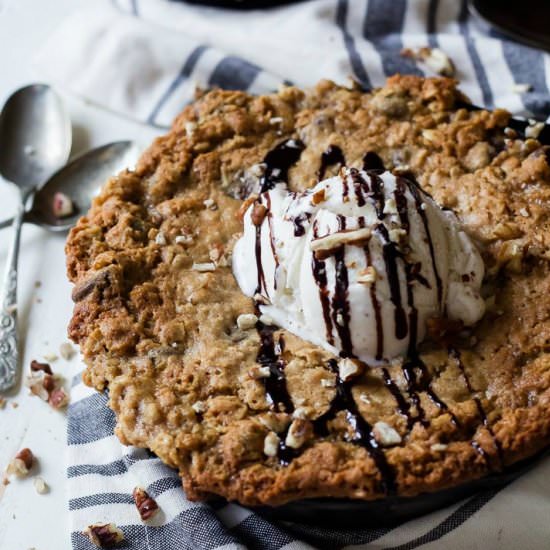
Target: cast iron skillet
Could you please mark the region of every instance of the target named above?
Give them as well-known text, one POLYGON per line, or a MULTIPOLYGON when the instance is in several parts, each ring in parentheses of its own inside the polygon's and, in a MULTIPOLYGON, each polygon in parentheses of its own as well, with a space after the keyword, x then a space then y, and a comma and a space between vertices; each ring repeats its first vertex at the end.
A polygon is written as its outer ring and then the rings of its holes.
POLYGON ((284 520, 299 523, 344 527, 390 526, 445 507, 481 491, 502 488, 535 466, 544 457, 550 455, 550 448, 532 457, 517 463, 499 473, 491 474, 481 479, 472 481, 456 487, 432 493, 427 493, 412 497, 389 497, 380 500, 366 501, 347 499, 309 499, 293 502, 277 507, 259 507, 254 510, 269 519, 284 520))
POLYGON ((192 4, 198 4, 206 6, 231 9, 242 10, 263 9, 293 3, 304 1, 305 0, 175 0, 178 1, 183 1, 192 4))
POLYGON ((519 42, 525 43, 536 48, 543 48, 550 51, 550 34, 549 30, 550 18, 550 2, 546 0, 469 0, 469 8, 472 14, 478 18, 485 26, 489 26, 519 42))

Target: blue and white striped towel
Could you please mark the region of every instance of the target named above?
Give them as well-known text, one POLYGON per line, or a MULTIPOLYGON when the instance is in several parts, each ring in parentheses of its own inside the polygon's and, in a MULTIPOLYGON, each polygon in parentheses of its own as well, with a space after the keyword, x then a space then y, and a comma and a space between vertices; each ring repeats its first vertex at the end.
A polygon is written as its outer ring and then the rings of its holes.
MULTIPOLYGON (((546 118, 550 113, 550 55, 480 33, 469 18, 463 1, 445 0, 316 0, 262 12, 235 13, 158 0, 120 0, 110 3, 96 0, 93 10, 70 17, 49 40, 39 55, 40 68, 53 80, 73 92, 122 115, 163 128, 191 98, 195 84, 245 89, 254 92, 270 91, 286 80, 305 87, 324 77, 342 82, 351 74, 365 86, 380 85, 392 72, 421 73, 415 64, 398 54, 403 47, 439 46, 454 60, 463 90, 479 105, 504 107, 517 114, 546 118), (531 84, 532 90, 518 95, 515 84, 531 84)), ((91 550, 92 546, 79 532, 90 523, 113 521, 123 528, 128 541, 121 547, 133 550, 206 549, 334 549, 353 545, 381 549, 439 549, 443 543, 450 550, 479 548, 491 549, 548 548, 550 525, 548 518, 548 496, 550 492, 550 460, 500 491, 489 491, 435 513, 392 528, 337 529, 270 522, 236 504, 207 505, 187 502, 176 473, 142 450, 122 446, 113 434, 115 418, 106 405, 107 398, 78 383, 75 387, 69 413, 68 444, 69 503, 73 549, 91 550), (144 486, 163 510, 149 526, 140 522, 130 494, 136 485, 144 486)))

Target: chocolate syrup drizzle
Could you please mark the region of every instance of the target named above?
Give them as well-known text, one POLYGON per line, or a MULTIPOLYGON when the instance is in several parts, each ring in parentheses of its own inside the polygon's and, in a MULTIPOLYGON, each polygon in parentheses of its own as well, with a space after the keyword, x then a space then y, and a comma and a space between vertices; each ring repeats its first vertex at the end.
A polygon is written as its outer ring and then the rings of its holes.
MULTIPOLYGON (((333 329, 330 311, 330 305, 329 292, 327 286, 328 282, 325 261, 317 258, 315 254, 312 257, 312 268, 314 279, 319 289, 319 295, 322 308, 326 332, 326 337, 329 344, 334 345, 333 329)), ((315 221, 313 228, 313 234, 314 238, 318 238, 318 227, 315 221)))
POLYGON ((323 180, 325 176, 326 170, 328 167, 336 164, 345 165, 346 161, 342 151, 338 146, 334 145, 330 145, 321 155, 321 162, 320 167, 318 171, 318 181, 323 180))
POLYGON ((376 465, 382 477, 382 490, 388 494, 393 494, 395 490, 395 473, 387 461, 385 453, 380 447, 373 434, 372 427, 360 413, 352 393, 353 382, 344 382, 338 375, 337 361, 331 358, 328 362, 328 367, 337 376, 336 394, 328 411, 320 417, 314 421, 314 429, 316 434, 327 437, 330 433, 327 423, 335 418, 340 411, 345 411, 348 422, 353 430, 352 443, 365 447, 376 465))
MULTIPOLYGON (((401 369, 407 382, 408 402, 386 368, 381 369, 385 385, 394 397, 399 412, 407 418, 408 430, 417 422, 425 426, 429 424, 418 394, 424 392, 442 410, 449 414, 454 425, 458 427, 458 420, 431 388, 429 373, 416 348, 418 313, 414 303, 412 284, 414 279, 429 287, 428 281, 420 275, 420 265, 405 262, 408 318, 403 306, 397 267, 397 261, 405 261, 403 255, 390 240, 386 227, 380 222, 373 230, 381 236, 391 300, 394 305, 396 338, 402 339, 409 335, 408 356, 401 369), (411 403, 416 408, 416 415, 412 414, 411 403)), ((336 393, 329 410, 313 422, 316 435, 324 437, 331 435, 328 423, 344 410, 353 434, 349 441, 365 448, 379 469, 383 489, 388 495, 396 491, 395 474, 373 434, 372 427, 361 415, 352 393, 353 383, 340 380, 336 360, 331 359, 327 366, 337 377, 336 393)), ((327 286, 326 259, 320 259, 313 255, 312 270, 319 291, 328 342, 334 346, 334 327, 341 341, 341 357, 354 357, 349 329, 350 309, 348 294, 349 281, 345 259, 345 246, 334 249, 332 256, 335 263, 336 285, 332 301, 327 286)), ((261 342, 257 360, 261 365, 269 367, 270 375, 264 379, 265 390, 275 410, 293 413, 294 407, 286 385, 283 356, 284 342, 281 337, 276 344, 274 336, 277 327, 265 325, 258 320, 257 327, 261 342)), ((350 170, 358 205, 364 205, 367 198, 372 201, 379 221, 385 219, 383 180, 378 175, 385 170, 380 156, 368 151, 363 160, 363 168, 368 174, 368 183, 357 169, 350 170)), ((262 193, 272 189, 276 183, 287 180, 289 168, 298 160, 304 147, 303 143, 296 141, 290 145, 286 142, 280 144, 265 156, 266 171, 261 186, 262 193)), ((397 177, 397 185, 394 195, 401 226, 408 232, 410 228, 405 192, 409 189, 414 198, 417 211, 422 219, 429 246, 434 273, 438 288, 438 298, 441 305, 442 285, 437 270, 427 216, 423 210, 418 184, 402 177, 397 177)), ((380 305, 376 295, 376 283, 372 283, 370 290, 377 330, 377 344, 376 359, 382 360, 384 336, 380 305)), ((331 146, 322 154, 319 178, 323 177, 329 165, 346 162, 338 146, 331 146)), ((256 227, 256 262, 258 277, 257 293, 266 286, 261 260, 261 224, 256 227)), ((278 458, 281 465, 287 465, 301 453, 285 445, 286 432, 281 437, 278 449, 278 458)), ((479 399, 474 398, 484 425, 491 434, 501 460, 502 450, 488 422, 479 399)), ((305 233, 305 223, 310 221, 311 213, 294 218, 294 234, 299 237, 305 233)), ((457 351, 449 350, 462 370, 469 392, 473 392, 457 351)), ((364 248, 367 265, 372 265, 369 243, 364 248)), ((471 444, 482 456, 487 454, 476 441, 471 444)), ((345 178, 343 188, 344 197, 349 195, 349 184, 345 178)), ((339 216, 340 231, 345 229, 345 217, 339 216)), ((319 237, 316 222, 313 227, 314 236, 319 237)), ((272 240, 271 247, 276 263, 277 257, 272 240)), ((359 226, 364 227, 365 219, 359 217, 359 226)), ((268 224, 272 216, 268 211, 268 224)))
POLYGON ((303 142, 299 140, 288 140, 279 144, 266 155, 263 162, 266 165, 265 172, 261 180, 261 193, 271 190, 279 182, 288 182, 288 170, 298 161, 305 146, 303 142))
POLYGON ((309 222, 311 218, 311 213, 307 212, 303 212, 297 216, 292 219, 294 226, 294 236, 298 237, 305 235, 305 224, 309 222))
MULTIPOLYGON (((499 463, 496 470, 500 470, 504 467, 503 456, 503 452, 501 443, 497 438, 489 422, 485 411, 480 400, 474 393, 470 380, 466 372, 460 353, 456 348, 450 347, 449 352, 450 356, 454 359, 456 364, 464 378, 468 391, 473 397, 478 413, 483 425, 489 433, 493 441, 496 450, 499 463)), ((471 444, 478 454, 483 457, 488 466, 492 469, 487 452, 483 448, 477 441, 473 440, 472 439, 471 444)))
MULTIPOLYGON (((348 270, 345 261, 345 246, 336 247, 334 254, 335 268, 335 289, 331 304, 332 312, 332 320, 340 339, 341 357, 353 357, 353 348, 350 330, 350 323, 351 319, 348 292, 349 281, 348 270)), ((346 220, 344 216, 338 215, 339 231, 344 231, 346 228, 346 220)))

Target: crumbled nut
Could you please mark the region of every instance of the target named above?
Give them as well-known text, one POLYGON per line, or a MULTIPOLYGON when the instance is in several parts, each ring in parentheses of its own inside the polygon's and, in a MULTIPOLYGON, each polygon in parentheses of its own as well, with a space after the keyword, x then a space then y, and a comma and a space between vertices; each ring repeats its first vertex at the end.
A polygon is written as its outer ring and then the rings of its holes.
POLYGON ((508 271, 521 274, 524 254, 524 247, 522 243, 514 240, 510 240, 502 243, 502 244, 497 254, 497 261, 499 265, 505 266, 508 271))
POLYGON ((31 363, 31 375, 27 376, 25 380, 25 384, 30 390, 32 395, 35 395, 44 401, 48 402, 53 408, 60 409, 66 406, 69 401, 69 397, 62 385, 62 379, 58 376, 54 375, 49 364, 36 362, 34 359, 31 363))
POLYGON ((527 83, 516 83, 512 86, 511 91, 514 93, 521 94, 526 93, 532 90, 532 85, 527 83))
POLYGON ((32 360, 30 366, 30 370, 33 372, 43 372, 50 375, 54 375, 50 365, 46 363, 41 363, 35 360, 32 360))
POLYGON ((545 124, 529 118, 529 126, 526 127, 525 132, 525 138, 537 139, 539 135, 544 128, 545 124))
POLYGON ((210 198, 207 199, 203 201, 205 208, 214 210, 218 207, 217 206, 214 200, 210 198))
POLYGON ((322 378, 321 381, 321 386, 327 388, 331 388, 336 386, 336 381, 333 379, 326 378, 322 378))
POLYGON ((74 348, 71 343, 65 342, 60 345, 60 349, 59 350, 61 357, 65 360, 70 360, 75 354, 76 353, 74 348))
POLYGON ((357 282, 361 284, 365 284, 369 285, 375 282, 377 278, 377 274, 376 270, 373 266, 369 266, 359 272, 357 278, 357 282))
POLYGON ((439 135, 437 131, 435 130, 427 129, 422 131, 422 137, 431 142, 435 142, 438 141, 439 135))
POLYGON ((29 473, 33 465, 34 460, 34 456, 32 452, 29 448, 24 448, 16 454, 14 458, 8 465, 5 472, 9 475, 15 475, 18 477, 26 477, 29 473))
POLYGON ((93 544, 101 548, 108 548, 116 545, 124 540, 124 534, 113 522, 108 524, 93 524, 87 527, 83 532, 93 544))
POLYGON ((55 362, 58 358, 58 357, 55 353, 51 352, 47 352, 43 354, 43 357, 46 361, 51 362, 55 362))
POLYGON ((270 370, 269 366, 265 366, 255 365, 249 369, 249 374, 251 378, 257 379, 266 378, 270 376, 270 370))
POLYGON ((311 418, 314 413, 314 411, 311 407, 301 406, 296 408, 292 414, 293 419, 299 419, 306 420, 310 418, 311 418))
POLYGON ((530 217, 529 211, 524 207, 519 210, 519 214, 523 217, 527 217, 526 218, 530 217))
POLYGON ((133 491, 133 498, 136 506, 141 517, 142 521, 146 521, 154 516, 158 512, 159 508, 156 502, 143 488, 139 487, 135 487, 133 491))
POLYGON ((345 322, 343 314, 339 311, 338 311, 336 315, 336 323, 341 326, 343 327, 345 324, 345 322))
POLYGON ((19 408, 17 407, 19 406, 17 402, 12 402, 11 405, 13 409, 19 408))
POLYGON ((254 226, 260 226, 263 222, 266 216, 268 211, 266 207, 259 203, 255 203, 252 208, 251 215, 251 220, 254 226))
POLYGON ((214 262, 216 262, 219 260, 223 253, 219 248, 215 247, 213 247, 213 248, 209 250, 209 255, 210 259, 214 262))
POLYGON ((63 387, 59 387, 52 390, 49 396, 48 403, 55 409, 60 409, 64 408, 68 405, 69 401, 69 396, 66 392, 63 387))
POLYGON ((403 229, 399 228, 393 228, 388 231, 388 233, 390 240, 391 241, 395 243, 401 243, 407 236, 407 231, 403 229))
POLYGON ((509 127, 506 127, 504 130, 504 134, 507 138, 514 139, 518 137, 517 131, 509 127))
POLYGON ((200 414, 205 412, 206 408, 206 406, 204 402, 202 401, 196 401, 191 407, 196 413, 200 414))
POLYGON ((339 361, 338 366, 339 376, 342 381, 347 381, 354 377, 358 376, 362 371, 362 365, 358 361, 348 358, 344 358, 339 361))
POLYGON ((274 324, 274 321, 270 316, 265 314, 261 314, 259 318, 259 321, 265 325, 267 325, 269 326, 274 324))
POLYGON ((277 433, 281 432, 286 429, 290 421, 286 413, 281 413, 267 412, 257 417, 259 422, 269 430, 277 433))
POLYGON ((398 213, 397 206, 396 202, 394 198, 390 198, 385 201, 383 212, 385 214, 396 214, 398 213))
POLYGON ((517 238, 521 236, 522 232, 518 225, 510 222, 500 222, 495 225, 492 231, 492 236, 497 239, 508 240, 517 238))
POLYGON ((192 271, 193 270, 200 272, 210 272, 215 271, 216 267, 216 265, 212 262, 206 262, 204 263, 193 263, 192 267, 192 271))
POLYGON ((191 138, 193 135, 197 127, 197 124, 193 122, 189 121, 184 123, 184 127, 187 137, 191 138))
POLYGON ((409 57, 418 61, 425 63, 426 66, 434 72, 442 76, 453 77, 455 74, 455 68, 453 63, 449 56, 440 49, 438 48, 423 47, 416 50, 408 49, 409 48, 402 50, 401 55, 405 57, 409 57))
POLYGON ((71 215, 74 211, 74 207, 71 198, 61 192, 57 192, 54 194, 52 206, 53 213, 56 218, 63 218, 71 215))
POLYGON ((359 245, 364 243, 370 239, 371 235, 371 230, 368 228, 360 228, 346 231, 341 231, 317 238, 310 241, 310 249, 314 252, 320 252, 333 250, 341 246, 348 244, 355 244, 359 245))
POLYGON ((239 329, 244 330, 249 330, 255 328, 257 321, 258 323, 258 318, 256 315, 249 313, 239 315, 236 322, 239 329))
POLYGON ((0 397, 0 410, 5 408, 7 402, 5 398, 0 397))
POLYGON ((298 418, 293 420, 290 426, 285 439, 285 445, 290 448, 297 449, 303 446, 303 445, 311 436, 313 432, 313 428, 312 423, 306 420, 298 418))
POLYGON ((167 244, 166 238, 163 232, 159 231, 156 236, 155 239, 155 243, 158 245, 163 246, 167 244))
POLYGON ((49 488, 47 484, 42 477, 38 476, 33 479, 33 484, 35 489, 38 494, 45 494, 49 492, 49 488))
POLYGON ((326 199, 326 193, 325 188, 321 188, 311 196, 311 204, 313 205, 317 205, 325 201, 326 199))
POLYGON ((259 163, 251 166, 250 165, 249 171, 251 174, 257 177, 262 177, 265 173, 267 166, 265 163, 259 163))
POLYGON ((177 244, 192 244, 193 242, 193 237, 190 235, 180 235, 175 237, 174 242, 177 244))
POLYGON ((402 442, 402 438, 396 430, 385 422, 379 421, 374 424, 373 428, 373 432, 376 438, 380 445, 385 446, 389 446, 396 445, 402 442))
POLYGON ((437 444, 432 444, 430 448, 432 452, 440 452, 445 451, 448 447, 448 445, 440 443, 435 443, 437 444))
POLYGON ((266 436, 264 440, 264 447, 263 451, 266 456, 273 457, 277 455, 279 443, 280 443, 280 439, 275 432, 269 432, 266 436))

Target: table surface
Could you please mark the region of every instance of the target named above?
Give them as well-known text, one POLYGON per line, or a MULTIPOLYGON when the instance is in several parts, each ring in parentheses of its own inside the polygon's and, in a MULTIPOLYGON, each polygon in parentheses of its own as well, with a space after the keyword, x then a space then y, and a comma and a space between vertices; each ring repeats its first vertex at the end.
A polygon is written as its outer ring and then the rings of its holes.
MULTIPOLYGON (((65 488, 65 448, 66 414, 54 410, 37 398, 28 396, 28 389, 19 385, 8 397, 7 407, 0 411, 0 471, 19 449, 29 447, 38 458, 38 466, 32 473, 44 478, 50 487, 48 495, 37 495, 31 479, 15 480, 6 487, 0 485, 0 549, 5 550, 62 550, 70 547, 65 488)), ((18 310, 23 368, 27 369, 31 359, 42 360, 44 353, 59 353, 60 344, 67 341, 66 329, 71 313, 70 286, 65 276, 64 245, 65 235, 50 234, 30 224, 24 227, 19 269, 18 310)), ((90 4, 85 0, 0 0, 0 105, 16 89, 26 84, 43 80, 39 67, 33 66, 33 58, 44 39, 71 12, 90 4)), ((157 132, 94 107, 77 98, 68 96, 58 89, 66 103, 73 123, 73 156, 95 146, 115 140, 133 138, 146 145, 157 132)), ((13 214, 18 192, 11 186, 0 180, 0 220, 13 214)), ((79 357, 75 356, 70 362, 58 358, 51 367, 69 380, 83 368, 79 357)), ((12 231, 5 229, 0 232, 0 273, 3 268, 12 231)))

